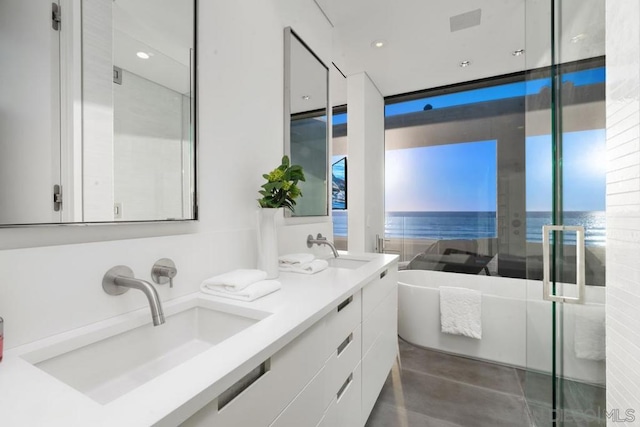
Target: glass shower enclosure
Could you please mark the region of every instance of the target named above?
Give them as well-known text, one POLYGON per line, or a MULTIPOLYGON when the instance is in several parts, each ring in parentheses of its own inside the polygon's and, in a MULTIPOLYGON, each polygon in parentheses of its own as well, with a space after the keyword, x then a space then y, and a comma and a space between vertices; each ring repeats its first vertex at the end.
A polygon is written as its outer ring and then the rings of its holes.
POLYGON ((527 218, 536 218, 540 244, 526 246, 526 268, 529 273, 537 263, 542 267, 542 281, 528 275, 527 294, 527 368, 524 372, 523 388, 530 415, 535 426, 606 425, 605 382, 605 187, 604 113, 604 0, 526 0, 525 36, 526 66, 525 142, 527 159, 538 158, 540 167, 526 172, 528 188, 535 182, 534 174, 544 174, 547 185, 535 195, 527 188, 527 218), (593 80, 593 73, 601 73, 602 84, 581 84, 588 79, 593 80))

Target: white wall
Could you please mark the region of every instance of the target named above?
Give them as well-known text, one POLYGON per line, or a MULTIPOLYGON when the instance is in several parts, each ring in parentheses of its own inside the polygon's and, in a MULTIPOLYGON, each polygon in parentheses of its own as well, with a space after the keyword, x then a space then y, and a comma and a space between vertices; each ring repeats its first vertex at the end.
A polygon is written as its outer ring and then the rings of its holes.
POLYGON ((362 252, 373 252, 375 247, 375 236, 384 237, 384 98, 366 73, 361 73, 347 77, 348 101, 348 174, 347 191, 349 215, 348 220, 348 238, 350 250, 362 252))
MULTIPOLYGON (((329 64, 331 53, 331 27, 312 0, 260 0, 237 2, 199 1, 199 175, 200 221, 196 223, 43 227, 0 229, 0 316, 5 317, 5 346, 9 348, 53 334, 147 306, 143 293, 133 291, 119 297, 109 297, 101 290, 101 279, 107 269, 118 264, 126 264, 132 267, 137 276, 148 280, 151 266, 158 257, 173 257, 179 270, 173 290, 163 287, 158 290, 163 300, 194 292, 203 278, 236 267, 255 267, 255 234, 258 189, 262 182, 261 175, 279 163, 283 149, 283 28, 290 25, 329 64)), ((330 223, 297 225, 295 234, 283 229, 282 248, 296 247, 298 239, 305 240, 307 232, 318 232, 330 223)))
POLYGON ((640 202, 640 5, 637 0, 606 0, 607 102, 607 151, 608 155, 607 190, 607 372, 607 410, 619 409, 624 419, 625 409, 634 409, 637 420, 640 413, 640 202))

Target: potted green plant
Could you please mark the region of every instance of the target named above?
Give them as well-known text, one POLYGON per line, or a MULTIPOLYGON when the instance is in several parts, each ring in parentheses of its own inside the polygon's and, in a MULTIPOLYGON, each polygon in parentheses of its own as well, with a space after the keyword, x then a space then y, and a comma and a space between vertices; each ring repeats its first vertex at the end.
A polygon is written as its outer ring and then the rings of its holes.
POLYGON ((260 187, 259 193, 262 197, 258 201, 260 206, 258 220, 258 268, 267 272, 267 279, 277 278, 279 272, 277 234, 275 218, 277 213, 286 208, 293 212, 296 204, 295 199, 302 196, 298 183, 305 180, 303 169, 298 165, 291 165, 287 155, 282 157, 281 165, 263 176, 268 181, 260 187))
POLYGON ((289 157, 285 155, 282 158, 281 165, 276 168, 267 174, 262 175, 267 181, 259 192, 263 197, 257 200, 261 208, 279 208, 283 207, 293 211, 296 204, 295 199, 302 196, 298 183, 300 181, 306 181, 302 167, 298 165, 290 165, 289 157))

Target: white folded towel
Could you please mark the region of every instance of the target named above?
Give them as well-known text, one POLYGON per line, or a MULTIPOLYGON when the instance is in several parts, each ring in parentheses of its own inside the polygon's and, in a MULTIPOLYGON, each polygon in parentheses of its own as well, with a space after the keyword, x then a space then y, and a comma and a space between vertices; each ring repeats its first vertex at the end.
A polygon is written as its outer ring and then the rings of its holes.
POLYGON ((465 288, 449 287, 439 287, 440 299, 441 331, 448 334, 461 335, 477 339, 482 339, 481 309, 482 297, 481 292, 465 288))
POLYGON ((302 264, 306 264, 312 262, 315 258, 314 254, 306 253, 295 253, 293 254, 289 254, 283 255, 279 257, 279 262, 282 266, 282 264, 289 264, 293 265, 302 264))
POLYGON ((314 274, 323 270, 328 267, 328 261, 321 259, 316 259, 308 263, 291 265, 292 264, 280 264, 279 269, 284 272, 291 272, 305 274, 314 274))
POLYGON ((236 292, 242 290, 251 284, 267 279, 267 274, 265 271, 253 269, 238 269, 223 274, 212 277, 203 281, 202 285, 217 290, 222 290, 230 292, 236 292))
POLYGON ((207 286, 203 283, 201 286, 201 292, 217 296, 227 298, 249 302, 274 292, 281 288, 281 283, 276 280, 263 280, 252 284, 239 291, 232 292, 226 291, 222 287, 214 288, 207 286))
POLYGON ((574 350, 577 358, 596 361, 605 360, 606 354, 605 347, 605 310, 604 306, 587 305, 583 306, 575 306, 574 350))

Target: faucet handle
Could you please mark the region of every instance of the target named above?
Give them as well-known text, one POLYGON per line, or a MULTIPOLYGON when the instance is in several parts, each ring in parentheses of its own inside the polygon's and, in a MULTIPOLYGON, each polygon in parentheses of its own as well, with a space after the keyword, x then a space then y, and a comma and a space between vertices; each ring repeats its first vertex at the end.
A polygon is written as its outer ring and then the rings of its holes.
POLYGON ((173 288, 173 279, 177 274, 177 270, 174 262, 170 259, 166 258, 162 258, 157 261, 153 266, 151 272, 151 276, 154 283, 159 284, 164 284, 169 283, 171 288, 173 288))

